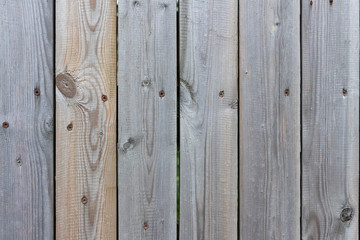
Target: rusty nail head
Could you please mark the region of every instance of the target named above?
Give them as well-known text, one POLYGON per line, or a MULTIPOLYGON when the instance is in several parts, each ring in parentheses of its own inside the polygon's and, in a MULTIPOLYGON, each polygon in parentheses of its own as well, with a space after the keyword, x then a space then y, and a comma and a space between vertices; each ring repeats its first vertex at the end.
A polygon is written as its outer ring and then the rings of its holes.
POLYGON ((68 132, 69 131, 72 131, 73 127, 73 124, 71 122, 67 127, 68 132))
POLYGON ((290 94, 289 88, 288 90, 287 88, 284 92, 285 96, 289 96, 290 94))
POLYGON ((150 227, 149 226, 146 222, 144 225, 144 230, 146 230, 150 227))
POLYGON ((85 196, 83 196, 81 200, 81 203, 85 205, 86 203, 87 205, 87 197, 85 196))
POLYGON ((102 95, 102 101, 105 102, 108 100, 107 96, 106 95, 102 95))
POLYGON ((159 93, 159 95, 162 99, 165 95, 165 94, 164 90, 161 90, 159 93))
POLYGON ((343 96, 346 96, 347 95, 347 91, 348 90, 344 89, 343 89, 342 93, 343 91, 343 96))
POLYGON ((330 0, 330 5, 334 4, 333 3, 333 0, 330 0))
POLYGON ((40 94, 40 89, 36 88, 35 90, 34 88, 34 94, 35 96, 39 96, 40 94))
POLYGON ((219 97, 223 98, 224 96, 224 91, 223 90, 219 92, 219 97))
POLYGON ((8 128, 9 127, 9 123, 7 122, 3 122, 2 126, 4 127, 2 128, 8 128))

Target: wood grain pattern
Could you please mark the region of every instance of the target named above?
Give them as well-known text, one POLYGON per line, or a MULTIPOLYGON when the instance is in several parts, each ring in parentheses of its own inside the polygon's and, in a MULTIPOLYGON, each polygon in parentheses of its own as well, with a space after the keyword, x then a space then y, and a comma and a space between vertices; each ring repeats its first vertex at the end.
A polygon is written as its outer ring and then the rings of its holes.
POLYGON ((302 239, 358 239, 359 235, 358 225, 359 207, 358 203, 359 199, 359 4, 359 0, 339 1, 333 1, 332 6, 328 0, 317 0, 310 5, 310 1, 303 1, 302 8, 302 41, 303 51, 302 70, 303 74, 302 89, 303 148, 302 207, 302 239))
POLYGON ((237 156, 238 116, 238 87, 237 83, 238 55, 238 0, 221 1, 213 0, 206 1, 188 0, 180 0, 180 7, 180 145, 180 239, 184 240, 199 239, 237 239, 237 207, 238 197, 237 192, 238 160, 237 156))
POLYGON ((54 159, 53 154, 53 118, 54 114, 53 97, 53 1, 34 0, 30 1, 16 1, 0 0, 0 80, 1 84, 0 91, 0 239, 53 239, 54 234, 53 169, 54 159), (9 125, 7 129, 2 127, 2 123, 6 121, 9 125), (33 93, 37 87, 40 92, 39 97, 33 93))
POLYGON ((240 239, 255 239, 260 240, 277 239, 300 239, 300 5, 298 0, 277 0, 273 1, 261 0, 240 0, 240 128, 240 239))
POLYGON ((167 240, 176 239, 176 97, 176 0, 119 0, 119 14, 119 39, 118 106, 118 154, 119 158, 118 171, 119 239, 162 239, 167 240))
POLYGON ((56 7, 56 132, 56 235, 58 239, 116 239, 116 0, 56 0, 56 7))

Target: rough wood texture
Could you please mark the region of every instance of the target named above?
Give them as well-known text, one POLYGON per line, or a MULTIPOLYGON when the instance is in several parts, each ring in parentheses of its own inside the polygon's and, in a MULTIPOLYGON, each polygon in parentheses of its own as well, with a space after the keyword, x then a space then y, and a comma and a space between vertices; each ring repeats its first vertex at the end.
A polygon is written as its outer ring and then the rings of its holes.
POLYGON ((300 14, 300 5, 298 0, 277 0, 273 1, 261 0, 240 0, 240 145, 240 238, 261 240, 276 239, 300 239, 300 14))
POLYGON ((118 127, 118 154, 119 158, 118 169, 119 239, 176 239, 176 97, 176 0, 119 0, 119 70, 118 127))
POLYGON ((303 72, 302 91, 303 146, 302 209, 302 239, 358 239, 358 232, 359 168, 359 0, 333 1, 332 6, 328 0, 316 0, 311 5, 309 1, 303 1, 302 9, 303 15, 302 20, 303 72))
POLYGON ((54 113, 53 96, 53 3, 49 1, 36 0, 28 1, 14 1, 0 0, 0 80, 1 84, 0 91, 0 239, 53 239, 54 233, 53 175, 53 167, 54 161, 53 154, 53 117, 54 113), (9 125, 6 129, 2 125, 5 120, 9 125), (33 91, 38 88, 40 96, 33 91))
POLYGON ((237 83, 238 53, 238 0, 221 1, 215 0, 204 1, 190 0, 181 0, 180 5, 180 134, 181 139, 180 198, 180 239, 184 240, 199 239, 237 239, 237 210, 238 192, 237 188, 238 164, 237 152, 238 120, 238 87, 237 83))
POLYGON ((58 239, 116 239, 116 233, 116 0, 56 0, 56 7, 56 168, 56 235, 58 239))

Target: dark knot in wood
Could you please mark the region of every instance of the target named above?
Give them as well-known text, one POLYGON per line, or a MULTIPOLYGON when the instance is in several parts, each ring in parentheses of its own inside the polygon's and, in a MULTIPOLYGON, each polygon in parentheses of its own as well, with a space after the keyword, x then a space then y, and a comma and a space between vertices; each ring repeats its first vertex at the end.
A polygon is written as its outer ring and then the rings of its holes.
POLYGON ((22 161, 20 157, 19 156, 16 160, 16 162, 18 166, 22 166, 22 161))
POLYGON ((151 82, 150 78, 146 78, 146 79, 142 81, 142 87, 150 87, 151 86, 151 82))
POLYGON ((346 208, 345 208, 342 210, 340 218, 342 222, 347 222, 351 220, 353 216, 353 209, 348 207, 346 208))
POLYGON ((223 90, 219 92, 219 97, 222 98, 224 97, 224 91, 223 90))
POLYGON ((56 85, 59 90, 65 97, 69 98, 73 98, 76 94, 77 90, 74 78, 69 74, 67 73, 60 73, 62 74, 58 74, 56 78, 56 85))
POLYGON ((139 1, 138 2, 137 0, 133 2, 133 6, 135 7, 139 7, 141 5, 139 1))

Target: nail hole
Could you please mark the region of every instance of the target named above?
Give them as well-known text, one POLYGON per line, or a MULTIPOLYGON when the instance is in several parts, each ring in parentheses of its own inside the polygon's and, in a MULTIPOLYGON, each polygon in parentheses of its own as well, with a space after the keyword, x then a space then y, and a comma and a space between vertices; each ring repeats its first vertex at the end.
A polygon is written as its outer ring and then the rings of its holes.
POLYGON ((353 216, 353 212, 352 208, 346 208, 342 210, 341 215, 340 217, 342 222, 347 222, 351 220, 353 216))
POLYGON ((343 96, 347 96, 347 90, 345 89, 342 90, 343 96))
POLYGON ((81 203, 85 205, 86 203, 87 205, 87 201, 88 201, 86 196, 83 196, 81 200, 81 203))
POLYGON ((36 88, 35 90, 34 88, 34 94, 35 96, 39 96, 40 94, 40 89, 36 88))
POLYGON ((222 98, 224 97, 224 91, 223 90, 219 92, 219 97, 222 98))
POLYGON ((162 99, 165 95, 165 94, 164 90, 161 90, 159 93, 159 95, 162 99))
POLYGON ((7 122, 3 122, 2 126, 4 127, 2 128, 8 128, 9 127, 9 123, 7 122))
POLYGON ((68 132, 69 131, 72 131, 73 129, 73 124, 71 122, 67 127, 68 132))
POLYGON ((108 100, 107 96, 106 95, 102 95, 102 101, 105 102, 108 100))
POLYGON ((149 226, 146 222, 144 225, 144 230, 148 230, 149 226))
POLYGON ((290 94, 290 90, 288 89, 287 88, 284 92, 285 96, 289 96, 290 94))
POLYGON ((310 5, 312 6, 313 5, 313 1, 310 1, 310 5))
POLYGON ((334 4, 333 3, 333 0, 330 0, 330 5, 334 4))

